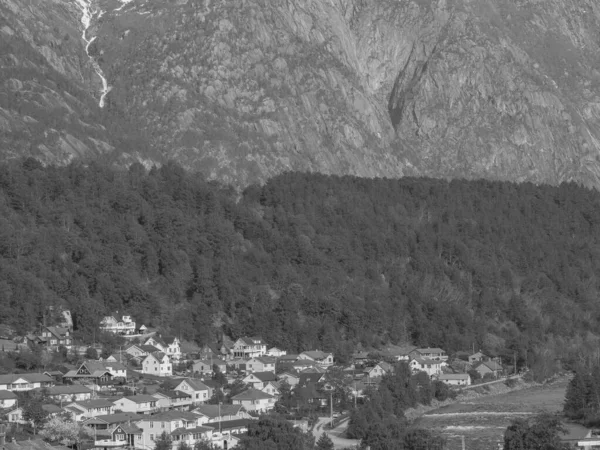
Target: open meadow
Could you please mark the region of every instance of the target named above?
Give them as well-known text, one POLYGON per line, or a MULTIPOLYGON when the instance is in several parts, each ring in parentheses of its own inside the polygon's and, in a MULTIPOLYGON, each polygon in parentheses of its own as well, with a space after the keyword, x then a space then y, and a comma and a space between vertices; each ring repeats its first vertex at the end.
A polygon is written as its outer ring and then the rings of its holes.
POLYGON ((557 381, 543 385, 536 385, 506 392, 501 391, 507 386, 491 387, 490 395, 483 395, 483 387, 480 394, 470 393, 460 401, 429 412, 417 419, 416 424, 421 427, 438 430, 446 437, 448 442, 447 450, 460 450, 462 446, 462 436, 464 436, 466 449, 477 450, 497 450, 502 442, 505 429, 510 424, 511 420, 517 417, 526 417, 543 411, 554 412, 562 410, 568 379, 564 378, 557 381), (495 394, 494 388, 500 393, 495 394))

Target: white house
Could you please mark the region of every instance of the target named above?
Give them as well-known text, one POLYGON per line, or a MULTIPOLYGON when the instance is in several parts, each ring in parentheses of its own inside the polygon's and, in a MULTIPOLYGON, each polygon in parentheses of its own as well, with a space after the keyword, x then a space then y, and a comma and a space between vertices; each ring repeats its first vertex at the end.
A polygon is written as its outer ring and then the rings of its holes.
POLYGON ((203 383, 199 380, 190 378, 186 378, 179 383, 173 390, 180 391, 189 394, 192 398, 192 403, 196 405, 204 403, 209 400, 212 394, 211 393, 210 388, 203 383))
POLYGON ((283 350, 280 349, 276 347, 272 347, 267 351, 266 355, 272 357, 278 358, 287 354, 287 351, 283 350))
POLYGON ((210 405, 201 405, 191 411, 200 416, 202 424, 218 422, 223 422, 233 420, 252 418, 241 405, 232 405, 228 404, 216 405, 210 405))
POLYGON ((276 372, 276 367, 277 359, 272 357, 268 357, 257 357, 249 359, 246 363, 246 372, 276 372))
POLYGON ((423 358, 445 361, 449 360, 445 350, 438 348, 417 348, 413 353, 414 356, 419 356, 423 358))
POLYGON ((127 370, 126 366, 119 362, 101 361, 89 360, 82 363, 80 367, 76 370, 70 371, 63 377, 68 379, 77 380, 93 381, 96 383, 105 382, 115 378, 127 379, 127 370))
POLYGON ((14 374, 0 375, 0 390, 6 390, 16 392, 28 391, 33 389, 40 388, 49 387, 54 385, 54 379, 44 374, 34 373, 25 373, 21 374, 14 374))
POLYGON ((56 386, 47 388, 47 395, 51 398, 56 401, 69 401, 67 402, 90 400, 94 393, 91 389, 86 386, 78 384, 72 385, 56 386))
POLYGON ((10 391, 0 391, 0 409, 8 408, 12 408, 13 407, 18 403, 18 399, 17 395, 10 391))
POLYGON ((471 384, 471 380, 469 374, 462 373, 460 374, 441 374, 438 376, 438 380, 443 382, 449 385, 456 386, 467 386, 471 384))
POLYGON ((333 354, 324 352, 319 350, 312 351, 306 351, 301 353, 298 357, 298 359, 303 360, 313 361, 318 365, 322 367, 328 367, 333 365, 333 354))
POLYGON ((255 372, 249 374, 241 380, 244 383, 250 385, 256 389, 260 389, 270 382, 277 382, 277 377, 274 372, 255 372))
POLYGON ((166 354, 171 358, 175 360, 181 359, 182 355, 180 344, 180 340, 174 336, 152 336, 144 342, 144 345, 150 345, 155 347, 166 354))
POLYGON ((190 412, 178 411, 169 411, 146 417, 135 424, 142 430, 142 441, 146 444, 144 448, 151 449, 155 447, 155 442, 163 432, 167 433, 171 438, 173 442, 173 449, 177 449, 183 441, 191 447, 197 442, 203 440, 208 441, 212 440, 213 428, 201 426, 200 416, 190 412))
POLYGON ((170 359, 165 353, 161 352, 156 352, 146 356, 142 362, 142 373, 155 375, 160 376, 172 376, 172 364, 170 359))
POLYGON ((150 395, 141 394, 132 396, 123 397, 113 401, 115 410, 122 412, 126 412, 140 414, 151 414, 157 410, 157 399, 150 395))
POLYGON ((259 357, 265 355, 267 351, 266 345, 261 338, 249 337, 241 337, 234 343, 233 348, 233 356, 237 358, 250 358, 259 357))
POLYGON ((233 405, 242 405, 247 411, 266 412, 274 408, 276 400, 274 396, 253 388, 250 388, 243 392, 232 397, 232 401, 233 405))
POLYGON ((161 409, 180 409, 185 408, 193 404, 191 394, 182 391, 170 390, 161 390, 151 395, 157 400, 157 406, 161 409))
POLYGON ((417 357, 412 357, 409 364, 413 372, 417 372, 422 371, 426 373, 431 377, 432 376, 439 375, 441 372, 441 366, 443 362, 439 360, 434 360, 417 357))
POLYGON ((66 405, 66 409, 71 413, 76 421, 80 421, 92 417, 114 413, 114 405, 111 401, 103 399, 92 399, 94 400, 78 401, 66 405))
POLYGON ((101 330, 112 333, 116 334, 127 335, 135 334, 136 324, 133 320, 131 316, 127 315, 119 315, 118 312, 112 315, 106 316, 101 321, 99 326, 101 330))

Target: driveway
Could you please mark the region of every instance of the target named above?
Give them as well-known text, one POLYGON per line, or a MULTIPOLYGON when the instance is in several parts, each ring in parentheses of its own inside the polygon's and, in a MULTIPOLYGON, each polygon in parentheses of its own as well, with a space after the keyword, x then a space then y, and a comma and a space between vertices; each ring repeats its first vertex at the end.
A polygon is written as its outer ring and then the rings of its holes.
POLYGON ((330 421, 329 417, 323 417, 319 419, 312 432, 315 437, 316 442, 325 431, 334 444, 335 449, 351 448, 356 447, 360 444, 360 440, 349 439, 345 438, 345 434, 348 424, 348 419, 344 419, 337 427, 332 430, 326 429, 326 426, 330 421))

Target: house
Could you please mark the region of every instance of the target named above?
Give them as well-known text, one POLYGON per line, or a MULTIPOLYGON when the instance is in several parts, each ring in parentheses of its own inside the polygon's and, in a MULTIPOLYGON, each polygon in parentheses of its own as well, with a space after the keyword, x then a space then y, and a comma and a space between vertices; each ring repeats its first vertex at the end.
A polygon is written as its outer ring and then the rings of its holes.
POLYGON ((111 401, 103 399, 93 399, 91 400, 80 401, 69 403, 66 408, 73 414, 75 420, 78 421, 92 417, 114 413, 114 405, 111 401))
POLYGON ((197 360, 193 362, 192 370, 194 373, 207 374, 212 374, 215 365, 221 373, 227 373, 227 363, 223 360, 216 358, 215 359, 201 360, 197 360))
POLYGON ((233 356, 239 358, 251 358, 263 356, 266 354, 267 350, 266 345, 261 338, 249 337, 242 337, 235 342, 233 346, 233 356))
POLYGON ((125 348, 124 352, 129 355, 135 358, 139 358, 141 360, 148 355, 152 353, 158 352, 161 350, 156 347, 152 345, 143 345, 133 344, 125 348))
POLYGON ((0 409, 11 408, 15 406, 18 402, 18 398, 17 395, 12 392, 7 390, 2 390, 4 391, 0 391, 0 409))
POLYGON ((56 386, 47 388, 46 392, 48 397, 49 397, 56 401, 64 401, 73 402, 77 401, 90 400, 94 394, 92 390, 83 385, 76 384, 72 385, 56 386))
POLYGON ((145 417, 143 416, 131 413, 114 413, 116 414, 100 415, 86 419, 81 423, 84 425, 97 431, 102 430, 109 430, 120 424, 135 423, 145 417))
POLYGON ((268 357, 258 357, 249 359, 246 363, 246 372, 271 372, 275 373, 276 369, 275 368, 277 361, 277 359, 272 357, 268 357))
POLYGON ((7 421, 10 423, 26 424, 27 422, 22 418, 23 408, 19 407, 8 412, 6 416, 7 416, 7 421))
POLYGON ((201 424, 229 421, 245 418, 252 418, 241 405, 235 405, 223 404, 221 405, 200 405, 191 412, 193 412, 201 417, 201 424))
POLYGON ((268 383, 277 381, 277 377, 274 372, 255 372, 248 375, 242 379, 242 382, 246 384, 252 385, 255 389, 259 389, 263 387, 268 383))
POLYGON ((279 386, 276 382, 272 381, 271 380, 258 389, 261 390, 261 391, 271 395, 277 399, 279 399, 280 393, 279 386))
POLYGON ((562 423, 561 425, 565 432, 559 436, 562 443, 568 448, 573 448, 589 450, 597 448, 600 446, 600 437, 596 431, 575 423, 562 423))
POLYGON ((285 372, 278 375, 278 380, 281 382, 286 382, 290 387, 294 387, 295 386, 299 383, 299 375, 294 374, 289 372, 285 372))
POLYGON ((52 378, 55 382, 62 383, 64 375, 64 373, 58 370, 53 370, 55 371, 48 371, 44 372, 44 374, 52 378))
POLYGON ((460 374, 441 374, 438 376, 438 380, 452 386, 467 386, 471 384, 471 379, 469 374, 462 373, 460 374))
POLYGON ((305 387, 312 384, 315 385, 325 380, 325 375, 322 373, 300 373, 299 376, 299 380, 297 386, 300 387, 305 387))
POLYGON ((51 326, 49 327, 43 327, 40 336, 33 336, 29 335, 27 336, 29 344, 35 344, 40 345, 50 350, 55 350, 62 346, 68 349, 72 348, 73 340, 71 334, 68 328, 51 326))
POLYGON ((484 354, 480 351, 468 356, 468 361, 470 364, 474 364, 478 362, 482 362, 488 360, 489 358, 484 354))
POLYGON ((22 374, 14 374, 0 375, 0 391, 5 390, 16 392, 28 391, 33 389, 40 388, 49 387, 54 385, 54 380, 50 377, 46 375, 37 373, 24 373, 22 374))
POLYGON ((226 449, 235 447, 242 436, 248 432, 248 426, 254 419, 243 418, 241 419, 231 420, 219 422, 208 423, 204 425, 213 428, 213 433, 212 444, 216 447, 226 449))
POLYGON ((413 372, 417 372, 422 371, 428 374, 430 377, 441 373, 441 369, 442 361, 437 360, 433 360, 419 357, 414 357, 410 359, 409 365, 413 372))
POLYGON ((411 353, 422 358, 425 358, 434 360, 447 361, 448 357, 445 351, 439 348, 418 348, 411 353))
POLYGON ((271 395, 253 388, 250 388, 245 391, 232 397, 232 403, 235 405, 242 405, 247 411, 264 412, 270 411, 274 407, 276 399, 271 395))
POLYGON ((321 350, 315 350, 313 351, 306 351, 301 353, 298 358, 302 360, 306 360, 315 362, 318 366, 327 367, 333 365, 333 354, 320 351, 321 350))
POLYGON ((490 361, 479 362, 474 364, 473 369, 475 370, 483 377, 488 374, 492 374, 494 377, 498 377, 503 371, 503 367, 495 361, 489 360, 490 361))
POLYGON ((175 360, 181 359, 182 355, 180 344, 180 340, 174 336, 152 336, 144 342, 144 345, 150 345, 155 347, 166 354, 171 358, 175 360))
POLYGON ((182 391, 190 395, 192 399, 192 404, 197 405, 205 402, 209 400, 212 395, 211 389, 199 380, 188 378, 186 378, 179 383, 173 390, 182 391))
POLYGON ((278 358, 287 354, 287 352, 276 347, 272 347, 267 351, 266 356, 268 356, 278 358))
POLYGON ((130 423, 123 423, 106 430, 96 431, 94 435, 94 447, 98 449, 105 449, 122 447, 133 448, 143 448, 142 429, 138 428, 137 425, 130 423))
POLYGON ((170 390, 160 390, 151 395, 157 400, 157 408, 164 409, 184 409, 192 405, 192 399, 191 394, 182 391, 170 390))
POLYGON ((124 335, 130 335, 135 334, 136 328, 136 324, 133 320, 131 316, 127 315, 120 315, 117 311, 117 313, 104 317, 101 322, 99 326, 101 330, 115 334, 124 335))
POLYGON ((150 395, 139 394, 141 395, 127 396, 113 401, 115 410, 121 412, 126 412, 140 414, 149 414, 155 412, 157 409, 157 399, 150 395))
POLYGON ((97 384, 105 384, 116 379, 127 380, 127 370, 125 366, 119 362, 99 361, 89 360, 82 363, 80 367, 76 370, 69 371, 64 377, 66 379, 84 381, 89 382, 93 382, 97 384))
POLYGON ((396 361, 409 361, 411 357, 417 349, 417 347, 409 345, 407 346, 389 346, 384 350, 380 352, 381 357, 386 358, 392 359, 396 361))
POLYGON ((247 360, 245 359, 240 358, 237 358, 229 360, 227 365, 232 369, 239 372, 245 372, 246 370, 246 366, 247 360))
POLYGON ((379 363, 373 366, 367 367, 363 370, 364 377, 365 376, 369 378, 379 378, 385 375, 385 374, 389 372, 383 368, 383 363, 379 363))
POLYGON ((58 405, 52 404, 44 404, 42 405, 41 406, 42 410, 46 412, 47 413, 49 418, 55 417, 59 414, 70 413, 58 405))
POLYGON ((352 359, 354 364, 357 365, 362 365, 366 363, 369 359, 369 352, 365 351, 358 351, 354 353, 353 352, 352 359))
POLYGON ((202 440, 208 441, 212 440, 213 428, 202 426, 200 422, 200 416, 190 412, 180 411, 167 411, 150 416, 147 416, 136 424, 142 431, 142 440, 145 444, 145 449, 151 449, 155 446, 154 441, 164 432, 171 436, 174 450, 178 448, 183 440, 187 445, 193 447, 195 443, 202 440))
POLYGON ((166 376, 172 376, 172 364, 170 358, 165 353, 161 352, 156 352, 146 356, 142 362, 142 373, 146 374, 150 374, 163 377, 166 376))

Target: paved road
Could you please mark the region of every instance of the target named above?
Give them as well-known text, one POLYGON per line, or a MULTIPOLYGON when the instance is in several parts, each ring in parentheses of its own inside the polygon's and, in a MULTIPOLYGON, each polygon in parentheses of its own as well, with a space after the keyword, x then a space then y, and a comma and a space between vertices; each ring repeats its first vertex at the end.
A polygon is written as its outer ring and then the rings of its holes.
POLYGON ((337 427, 332 430, 325 429, 325 426, 329 423, 330 419, 328 417, 324 418, 320 418, 312 432, 315 437, 316 442, 325 431, 334 443, 334 449, 352 448, 356 447, 360 444, 359 440, 348 439, 344 437, 348 423, 348 419, 343 420, 337 427))
POLYGON ((488 385, 499 383, 503 383, 509 379, 517 379, 522 378, 522 375, 511 375, 511 376, 499 378, 499 379, 488 382, 470 385, 469 386, 461 387, 463 389, 471 389, 483 386, 488 385))

